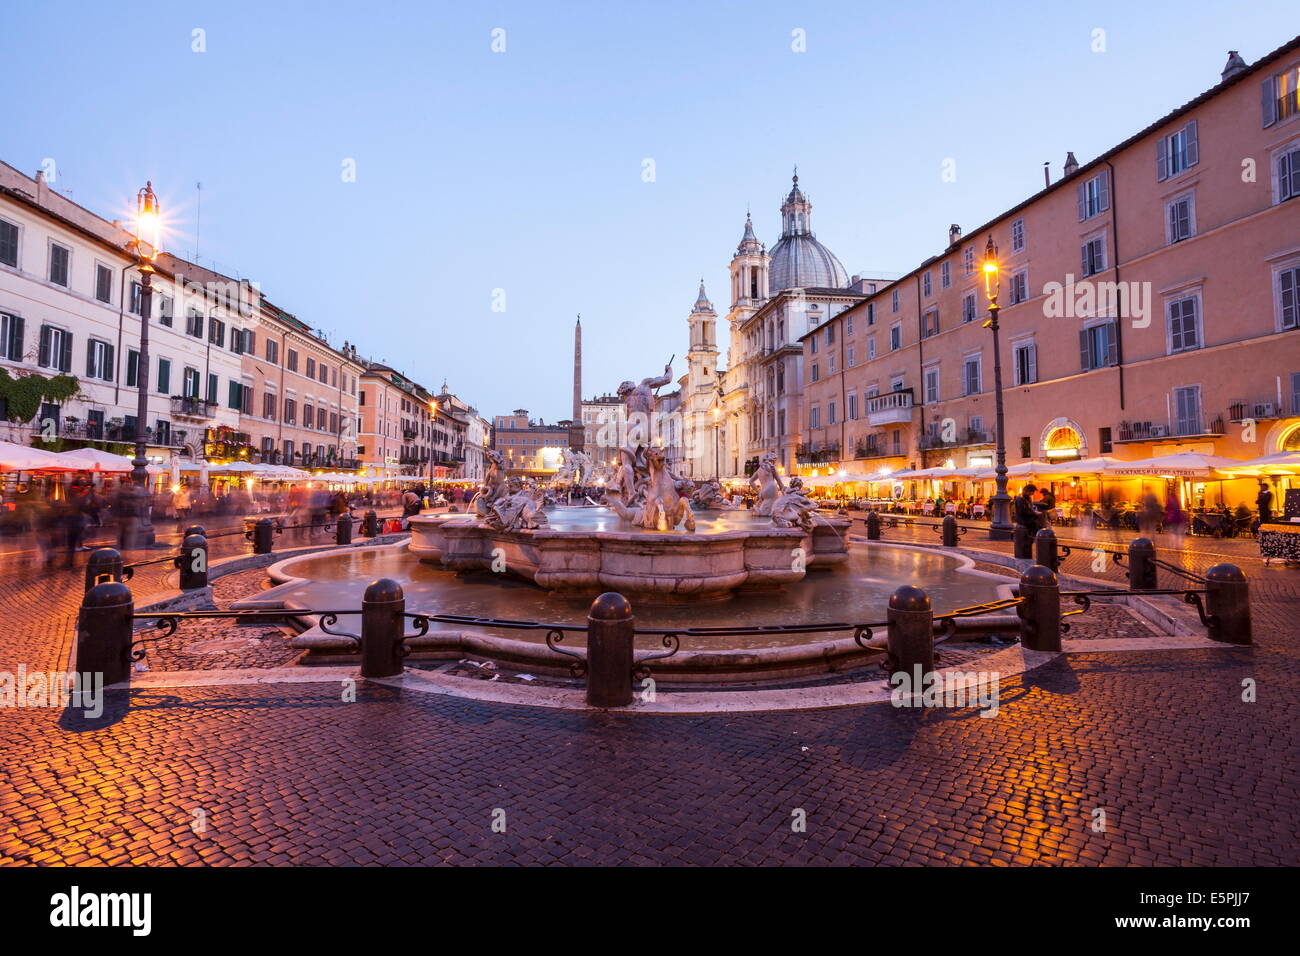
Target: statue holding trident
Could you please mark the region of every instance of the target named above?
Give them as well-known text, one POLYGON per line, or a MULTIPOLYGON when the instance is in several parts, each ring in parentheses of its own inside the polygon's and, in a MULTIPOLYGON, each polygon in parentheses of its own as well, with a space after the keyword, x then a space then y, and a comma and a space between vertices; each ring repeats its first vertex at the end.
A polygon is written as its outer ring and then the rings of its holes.
POLYGON ((650 445, 652 434, 653 418, 656 402, 655 390, 670 383, 672 379, 672 359, 670 358, 662 376, 644 379, 638 384, 626 380, 618 387, 617 394, 626 407, 627 434, 625 444, 631 447, 650 445))

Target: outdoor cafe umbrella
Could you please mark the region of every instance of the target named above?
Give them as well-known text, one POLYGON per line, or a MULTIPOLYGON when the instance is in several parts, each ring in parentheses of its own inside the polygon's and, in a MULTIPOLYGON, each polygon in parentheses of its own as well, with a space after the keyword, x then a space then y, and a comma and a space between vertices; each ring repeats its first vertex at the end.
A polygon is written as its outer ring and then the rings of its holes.
POLYGON ((113 473, 130 473, 133 469, 133 463, 131 459, 99 449, 91 448, 81 448, 58 453, 56 457, 66 460, 79 470, 113 473))
POLYGON ((0 471, 80 471, 91 470, 84 462, 80 463, 45 450, 4 441, 0 441, 0 471))
POLYGON ((1240 462, 1230 469, 1221 469, 1249 475, 1267 475, 1284 476, 1300 474, 1300 451, 1280 451, 1275 453, 1240 462))
POLYGON ((1241 467, 1244 463, 1240 460, 1194 452, 1182 452, 1133 461, 1118 461, 1104 468, 1102 474, 1135 477, 1201 478, 1211 477, 1214 472, 1230 472, 1241 467))

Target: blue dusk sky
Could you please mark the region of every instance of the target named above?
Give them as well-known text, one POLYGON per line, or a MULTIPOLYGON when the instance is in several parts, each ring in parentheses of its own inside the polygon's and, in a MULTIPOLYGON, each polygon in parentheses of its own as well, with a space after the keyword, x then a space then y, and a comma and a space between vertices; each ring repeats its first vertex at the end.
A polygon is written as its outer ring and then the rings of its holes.
POLYGON ((778 209, 795 163, 814 207, 813 228, 850 273, 902 273, 945 247, 949 223, 973 228, 1042 187, 1044 160, 1058 177, 1067 149, 1086 161, 1215 84, 1231 47, 1250 63, 1297 33, 1295 0, 1059 3, 665 2, 371 3, 6 3, 0 42, 11 90, 0 124, 0 158, 29 174, 53 160, 55 188, 107 218, 126 217, 138 187, 152 179, 171 223, 171 251, 237 276, 255 279, 277 305, 436 389, 444 382, 488 416, 522 406, 550 422, 570 414, 573 316, 583 314, 586 396, 659 371, 672 353, 682 374, 689 312, 702 276, 721 319, 729 305, 728 266, 750 206, 757 234, 770 248, 779 236, 778 209), (491 49, 497 28, 504 30, 505 52, 491 49), (940 175, 948 158, 955 162, 955 182, 940 175))

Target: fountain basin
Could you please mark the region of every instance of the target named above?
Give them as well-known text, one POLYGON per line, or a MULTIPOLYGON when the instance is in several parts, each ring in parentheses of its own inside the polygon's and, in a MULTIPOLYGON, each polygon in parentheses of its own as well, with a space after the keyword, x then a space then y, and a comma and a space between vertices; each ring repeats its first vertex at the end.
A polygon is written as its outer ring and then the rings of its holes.
POLYGON ((848 518, 821 516, 813 532, 773 527, 768 520, 748 513, 701 518, 696 532, 657 532, 620 525, 605 508, 588 509, 559 509, 548 513, 553 525, 538 530, 500 531, 480 526, 471 515, 433 515, 412 517, 409 550, 424 562, 454 571, 493 570, 532 582, 562 596, 592 596, 612 589, 641 600, 668 603, 705 600, 723 600, 739 592, 777 588, 803 580, 808 568, 830 567, 847 561, 848 518))

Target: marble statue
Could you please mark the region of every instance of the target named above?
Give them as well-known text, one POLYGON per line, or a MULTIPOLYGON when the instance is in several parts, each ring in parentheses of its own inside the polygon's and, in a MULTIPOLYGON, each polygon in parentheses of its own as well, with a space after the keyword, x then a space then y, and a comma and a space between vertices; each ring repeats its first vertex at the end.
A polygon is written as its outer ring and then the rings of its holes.
POLYGON ((818 504, 808 497, 802 486, 802 479, 798 477, 791 477, 788 488, 772 503, 770 510, 773 524, 777 527, 786 528, 798 528, 809 533, 813 528, 818 504))
POLYGON ((762 516, 771 516, 774 504, 781 493, 785 490, 777 470, 775 451, 769 451, 763 456, 758 467, 749 480, 749 485, 759 484, 758 499, 754 509, 755 514, 762 516))
POLYGON ((505 474, 504 457, 501 451, 493 449, 485 449, 487 468, 483 482, 471 503, 478 518, 483 520, 488 514, 492 503, 504 497, 508 492, 505 474))
POLYGON ((540 490, 535 487, 526 485, 517 478, 511 478, 508 493, 487 505, 487 513, 483 518, 483 524, 495 530, 513 531, 532 530, 547 526, 548 521, 542 507, 540 490))
POLYGON ((695 510, 733 510, 734 506, 726 497, 720 481, 716 477, 707 480, 697 488, 692 496, 692 505, 695 510))
POLYGON ((651 432, 656 404, 654 390, 669 384, 672 380, 672 367, 670 362, 665 368, 663 376, 643 379, 638 385, 629 380, 621 383, 617 391, 618 396, 626 405, 627 441, 629 445, 648 445, 652 437, 651 432))
POLYGON ((696 525, 688 500, 680 495, 677 488, 681 478, 672 472, 665 457, 663 450, 652 446, 646 449, 644 454, 647 467, 648 481, 645 492, 645 503, 638 523, 643 527, 660 531, 674 530, 681 522, 687 531, 694 532, 696 525))

